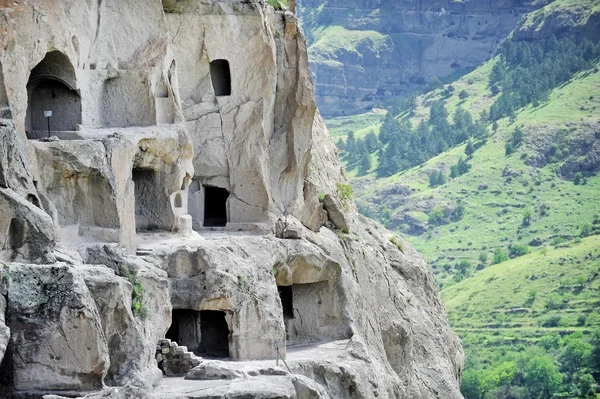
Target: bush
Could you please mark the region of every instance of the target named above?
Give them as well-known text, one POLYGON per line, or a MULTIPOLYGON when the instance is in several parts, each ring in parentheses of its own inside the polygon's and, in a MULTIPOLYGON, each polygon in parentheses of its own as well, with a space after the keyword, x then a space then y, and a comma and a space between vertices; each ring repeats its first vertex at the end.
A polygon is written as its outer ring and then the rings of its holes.
POLYGON ((498 264, 505 261, 509 259, 508 255, 505 252, 502 248, 496 248, 494 251, 494 259, 493 263, 496 264, 498 264))
POLYGON ((479 259, 480 263, 485 265, 488 261, 488 257, 487 253, 483 252, 481 252, 479 256, 479 259))
POLYGON ((541 321, 541 325, 544 327, 555 327, 559 326, 561 320, 561 316, 556 314, 554 314, 548 316, 541 321))
POLYGON ((590 235, 592 231, 592 229, 591 225, 586 223, 580 227, 581 231, 580 232, 580 237, 586 237, 590 235))
POLYGON ((508 248, 510 257, 513 258, 521 256, 528 254, 530 251, 530 247, 524 244, 513 244, 511 243, 508 248))
POLYGON ((438 208, 431 210, 428 216, 428 223, 432 225, 437 225, 442 223, 444 215, 442 210, 438 208))
POLYGON ((123 277, 129 281, 132 285, 132 303, 131 308, 134 316, 144 319, 150 314, 147 308, 144 304, 143 298, 145 290, 141 282, 138 278, 136 273, 130 270, 127 266, 123 265, 121 269, 123 277))
POLYGON ((287 1, 285 0, 267 0, 270 5, 275 9, 278 10, 282 10, 283 8, 283 6, 287 6, 287 1))
POLYGON ((464 213, 465 207, 461 204, 459 204, 452 212, 451 216, 450 217, 451 221, 455 222, 459 221, 464 217, 464 213))
POLYGON ((525 227, 529 226, 531 223, 533 212, 532 213, 531 209, 527 209, 523 212, 522 221, 522 226, 525 227))
POLYGON ((352 186, 350 184, 338 182, 336 185, 338 193, 338 195, 342 204, 346 210, 348 210, 350 206, 354 194, 352 186))

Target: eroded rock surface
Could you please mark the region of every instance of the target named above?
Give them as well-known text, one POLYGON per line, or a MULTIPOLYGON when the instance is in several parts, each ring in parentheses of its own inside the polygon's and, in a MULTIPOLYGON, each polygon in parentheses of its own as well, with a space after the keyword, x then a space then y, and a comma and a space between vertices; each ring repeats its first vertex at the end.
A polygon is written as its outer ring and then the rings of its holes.
POLYGON ((293 10, 275 10, 264 1, 216 1, 58 0, 49 2, 15 2, 1 6, 0 29, 0 255, 0 335, 0 398, 48 394, 75 396, 114 386, 87 397, 192 398, 371 398, 458 398, 464 356, 458 338, 451 332, 428 265, 408 244, 357 213, 351 199, 340 200, 337 186, 348 182, 314 102, 305 41, 293 10), (198 365, 189 376, 219 380, 161 379, 162 340, 191 362, 176 370, 179 375, 198 365), (291 369, 273 367, 277 349, 291 369), (45 111, 52 111, 49 131, 45 111))

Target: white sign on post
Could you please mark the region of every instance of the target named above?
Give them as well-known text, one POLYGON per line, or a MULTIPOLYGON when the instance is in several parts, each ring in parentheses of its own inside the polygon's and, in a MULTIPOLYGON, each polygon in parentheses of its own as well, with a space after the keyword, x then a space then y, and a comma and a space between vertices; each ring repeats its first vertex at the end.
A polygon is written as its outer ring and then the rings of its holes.
POLYGON ((44 111, 44 117, 52 117, 52 113, 53 115, 52 111, 44 111))

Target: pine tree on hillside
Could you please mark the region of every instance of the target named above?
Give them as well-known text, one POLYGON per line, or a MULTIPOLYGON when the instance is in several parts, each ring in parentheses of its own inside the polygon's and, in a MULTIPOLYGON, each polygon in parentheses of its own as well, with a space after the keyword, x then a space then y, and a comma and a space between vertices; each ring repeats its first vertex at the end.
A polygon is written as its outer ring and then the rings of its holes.
POLYGON ((373 153, 379 150, 381 146, 381 144, 377 136, 372 129, 365 137, 364 141, 365 141, 366 146, 369 153, 373 153))
POLYGON ((388 112, 385 117, 379 133, 379 141, 384 144, 389 143, 393 136, 398 135, 400 130, 400 125, 391 112, 388 112))
POLYGON ((353 164, 356 162, 358 153, 357 143, 355 139, 354 133, 350 131, 347 136, 346 143, 346 160, 349 164, 353 164))
POLYGON ((359 158, 360 156, 358 168, 359 175, 363 175, 367 174, 370 170, 372 165, 371 162, 371 157, 369 153, 366 149, 364 146, 360 153, 359 158))
POLYGON ((466 153, 467 157, 471 157, 475 150, 473 143, 471 139, 469 139, 466 146, 465 151, 465 155, 466 153))

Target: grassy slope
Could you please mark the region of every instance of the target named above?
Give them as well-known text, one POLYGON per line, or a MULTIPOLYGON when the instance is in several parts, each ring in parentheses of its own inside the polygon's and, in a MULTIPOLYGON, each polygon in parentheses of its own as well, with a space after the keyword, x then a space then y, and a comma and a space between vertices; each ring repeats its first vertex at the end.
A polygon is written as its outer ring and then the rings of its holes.
MULTIPOLYGON (((571 82, 556 89, 550 94, 550 101, 537 108, 529 107, 518 113, 516 122, 511 124, 506 120, 500 121, 500 127, 474 155, 470 161, 473 166, 470 172, 441 187, 433 189, 428 187, 428 176, 432 170, 449 168, 459 157, 464 156, 464 145, 454 148, 431 159, 423 165, 385 179, 376 180, 357 193, 359 200, 375 196, 377 191, 392 184, 401 184, 416 190, 410 200, 416 203, 428 201, 439 207, 461 203, 466 206, 465 217, 459 222, 436 227, 428 234, 418 237, 407 237, 434 266, 438 281, 450 283, 449 275, 441 266, 455 263, 461 259, 470 259, 475 265, 481 252, 486 252, 491 260, 494 247, 505 247, 511 242, 528 243, 535 238, 547 243, 555 236, 573 237, 579 234, 580 226, 591 220, 592 215, 600 212, 600 176, 591 177, 586 185, 576 186, 572 182, 559 178, 555 171, 556 164, 550 164, 540 169, 526 166, 520 155, 533 151, 526 145, 507 158, 504 154, 504 145, 515 126, 525 126, 526 142, 534 140, 534 136, 553 129, 567 129, 576 134, 577 123, 597 123, 600 119, 600 73, 590 70, 578 74, 571 82), (526 208, 537 212, 542 204, 549 207, 548 215, 544 217, 535 212, 532 224, 525 228, 521 227, 522 214, 526 208), (519 175, 509 182, 501 175, 507 165, 519 175), (488 185, 486 190, 479 189, 481 185, 488 185)), ((464 89, 470 93, 469 98, 461 104, 457 94, 447 100, 447 108, 452 111, 459 104, 474 113, 489 106, 493 101, 486 86, 490 65, 486 65, 454 83, 457 93, 464 89)), ((420 98, 415 119, 427 117, 427 110, 424 105, 440 97, 438 92, 420 98)), ((378 124, 366 125, 367 115, 355 119, 361 122, 358 137, 372 129, 377 131, 378 124)), ((338 137, 344 134, 337 118, 333 130, 338 137)))
POLYGON ((329 62, 340 63, 331 59, 342 53, 350 54, 355 57, 361 58, 364 51, 363 47, 368 46, 373 52, 377 53, 383 50, 388 50, 388 46, 391 45, 387 36, 375 31, 367 30, 349 30, 341 26, 329 26, 325 27, 319 27, 311 33, 318 38, 308 49, 313 62, 329 62))
POLYGON ((453 330, 461 337, 467 356, 467 367, 478 361, 483 368, 499 363, 542 338, 551 334, 562 334, 580 331, 586 333, 600 326, 600 295, 600 236, 591 236, 578 243, 572 242, 559 248, 546 248, 537 252, 489 267, 472 277, 440 292, 446 304, 453 330), (558 319, 558 325, 551 327, 544 325, 551 318, 558 319), (559 309, 547 309, 553 302, 565 307, 559 309))
MULTIPOLYGON (((518 112, 516 121, 512 124, 506 119, 500 121, 499 128, 473 156, 471 171, 441 187, 428 188, 428 175, 435 169, 448 170, 464 153, 464 145, 451 149, 420 166, 385 179, 376 179, 374 171, 356 183, 358 200, 368 201, 381 212, 380 200, 386 201, 378 192, 395 185, 408 186, 414 192, 392 211, 402 211, 421 221, 428 221, 423 204, 435 207, 454 206, 461 202, 465 207, 465 217, 458 222, 436 227, 421 236, 405 236, 432 264, 437 281, 443 285, 441 294, 447 306, 451 324, 463 341, 467 356, 467 367, 473 367, 473 362, 484 362, 483 367, 499 363, 549 334, 562 334, 577 331, 587 332, 600 326, 600 235, 579 239, 580 226, 591 222, 594 214, 600 214, 600 174, 589 178, 586 185, 576 185, 559 177, 556 172, 559 162, 539 168, 527 166, 522 158, 534 153, 535 143, 554 131, 563 130, 570 139, 577 137, 583 129, 600 124, 600 73, 594 68, 577 74, 571 81, 552 91, 548 101, 537 108, 530 106, 518 112), (491 266, 494 247, 506 248, 510 242, 527 244, 535 238, 542 243, 529 254, 491 266), (504 146, 515 126, 522 126, 526 132, 525 144, 509 157, 505 156, 504 146), (467 278, 457 283, 454 278, 454 264, 465 258, 478 267, 467 278), (534 212, 531 226, 522 227, 523 212, 528 208, 534 212), (518 174, 509 181, 502 174, 507 165, 518 174), (571 240, 557 247, 550 244, 556 236, 571 240), (482 251, 490 259, 482 266, 478 259, 482 251), (550 208, 543 217, 539 211, 542 204, 550 208), (559 324, 548 328, 550 318, 559 324)), ((459 105, 476 116, 495 101, 487 85, 494 58, 453 83, 455 94, 444 101, 451 115, 459 105), (457 96, 463 89, 470 96, 462 102, 457 96)), ((354 117, 338 118, 327 122, 336 140, 352 129, 359 138, 371 130, 378 132, 382 118, 378 115, 366 114, 354 117)), ((584 24, 591 11, 600 9, 599 0, 557 0, 549 6, 531 14, 526 24, 537 24, 556 8, 592 10, 579 21, 584 24)), ((417 98, 418 106, 411 124, 427 118, 431 102, 442 98, 442 89, 417 98)), ((356 171, 349 174, 356 179, 356 171)))

